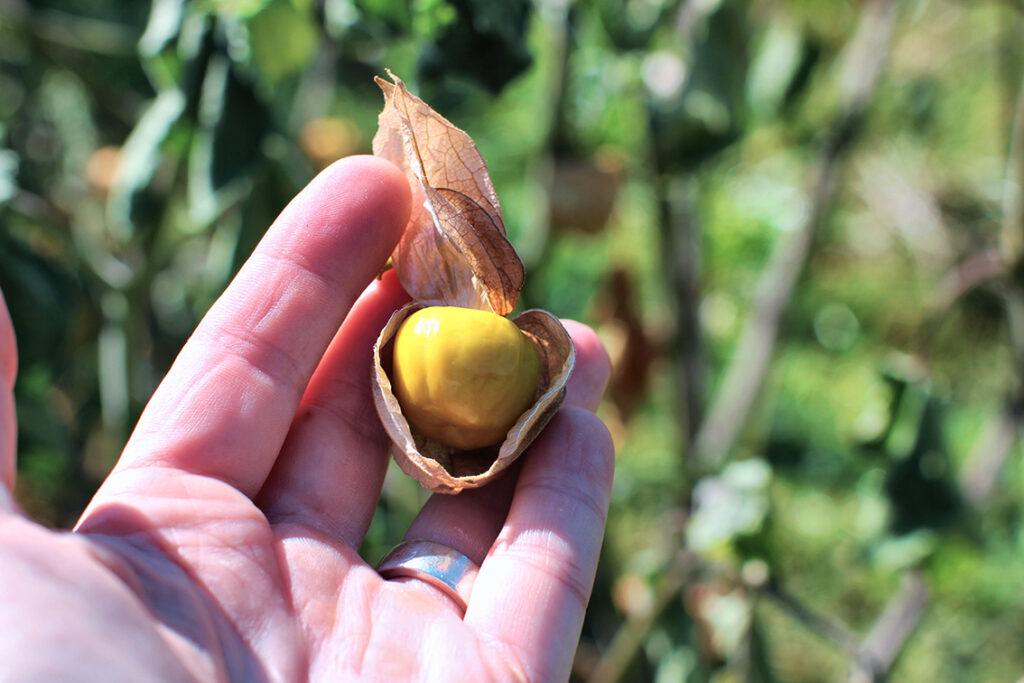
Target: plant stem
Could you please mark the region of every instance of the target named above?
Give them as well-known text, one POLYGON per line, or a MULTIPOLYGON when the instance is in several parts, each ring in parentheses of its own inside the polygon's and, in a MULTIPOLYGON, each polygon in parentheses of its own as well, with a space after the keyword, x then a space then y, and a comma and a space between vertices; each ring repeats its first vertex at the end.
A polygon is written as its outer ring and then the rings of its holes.
POLYGON ((860 130, 871 99, 880 79, 889 49, 895 21, 895 1, 877 0, 864 8, 858 30, 847 49, 844 76, 843 104, 815 163, 811 185, 809 207, 802 223, 789 240, 780 241, 758 283, 755 306, 745 324, 722 384, 695 439, 693 457, 701 468, 713 470, 725 460, 737 441, 764 383, 774 352, 782 319, 809 258, 814 241, 831 208, 839 173, 848 151, 860 130))

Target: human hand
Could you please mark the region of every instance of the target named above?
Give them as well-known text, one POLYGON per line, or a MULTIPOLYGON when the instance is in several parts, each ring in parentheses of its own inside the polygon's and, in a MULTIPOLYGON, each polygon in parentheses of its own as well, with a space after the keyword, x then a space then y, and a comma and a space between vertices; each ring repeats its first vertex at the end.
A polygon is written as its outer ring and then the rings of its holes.
POLYGON ((392 272, 374 280, 405 226, 411 206, 408 182, 394 166, 373 157, 352 157, 325 170, 285 208, 239 274, 200 324, 147 406, 121 457, 72 532, 49 531, 21 516, 13 500, 15 425, 12 389, 16 364, 14 337, 6 310, 0 305, 0 633, 0 681, 353 680, 562 680, 567 679, 598 561, 611 483, 614 456, 606 428, 592 413, 608 379, 608 358, 593 332, 580 324, 566 323, 579 353, 565 405, 511 473, 485 488, 429 498, 406 536, 442 542, 481 564, 465 614, 439 590, 419 580, 384 580, 357 553, 377 504, 388 460, 386 439, 374 410, 370 390, 371 346, 389 315, 407 299, 392 272))

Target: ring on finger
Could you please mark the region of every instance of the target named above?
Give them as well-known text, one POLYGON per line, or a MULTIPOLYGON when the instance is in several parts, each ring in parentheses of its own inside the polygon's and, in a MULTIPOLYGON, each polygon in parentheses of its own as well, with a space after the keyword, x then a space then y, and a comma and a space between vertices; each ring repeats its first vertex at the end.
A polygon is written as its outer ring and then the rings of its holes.
POLYGON ((479 567, 465 555, 443 544, 421 539, 405 540, 395 547, 377 566, 377 571, 384 579, 413 578, 424 582, 440 590, 453 600, 464 613, 467 608, 470 595, 479 567))

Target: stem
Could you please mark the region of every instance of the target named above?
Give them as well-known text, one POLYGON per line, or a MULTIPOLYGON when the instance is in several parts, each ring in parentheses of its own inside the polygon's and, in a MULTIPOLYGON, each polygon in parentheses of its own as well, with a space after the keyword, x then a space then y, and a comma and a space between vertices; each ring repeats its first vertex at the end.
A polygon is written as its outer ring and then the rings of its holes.
POLYGON ((700 331, 699 313, 700 295, 700 231, 689 198, 689 185, 687 177, 659 177, 656 187, 659 210, 659 230, 665 269, 674 301, 675 325, 673 342, 677 376, 676 383, 681 422, 685 427, 687 444, 692 443, 703 417, 703 398, 705 391, 705 357, 700 331))
POLYGON ((1007 281, 1005 294, 1011 343, 1019 374, 1024 374, 1024 290, 1020 281, 1021 269, 1024 264, 1024 79, 1022 79, 1018 90, 1009 143, 1008 155, 1003 183, 1002 212, 1002 222, 1000 236, 1000 247, 1004 261, 1008 266, 1010 276, 1007 281))
POLYGON ((30 32, 48 43, 82 51, 115 56, 130 56, 135 54, 138 35, 131 26, 77 15, 57 10, 39 10, 24 0, 0 0, 0 14, 18 30, 30 32))
MULTIPOLYGON (((548 95, 544 120, 544 134, 536 156, 529 171, 537 190, 534 194, 536 205, 533 210, 530 223, 534 226, 534 235, 524 244, 520 244, 520 255, 528 271, 544 272, 547 268, 547 260, 549 256, 552 230, 550 193, 553 189, 556 148, 559 142, 567 98, 566 90, 568 69, 572 49, 571 34, 572 9, 570 0, 564 0, 559 3, 552 3, 542 16, 553 56, 553 67, 548 75, 548 95)), ((522 302, 526 308, 534 306, 536 299, 531 284, 533 280, 528 277, 521 293, 522 302)))
POLYGON ((1000 413, 992 419, 969 458, 961 473, 960 486, 964 498, 972 505, 979 506, 986 500, 994 489, 1003 465, 1017 442, 1024 419, 1024 284, 1021 280, 1024 261, 1024 77, 1017 88, 1009 138, 1006 167, 1003 184, 1002 219, 1000 238, 1001 259, 1007 271, 1003 291, 1011 348, 1016 365, 1018 380, 1017 395, 1007 401, 1000 413))
MULTIPOLYGON (((781 320, 810 253, 817 230, 831 206, 841 163, 859 130, 871 98, 879 82, 893 32, 895 20, 895 0, 874 0, 863 9, 859 29, 848 47, 848 75, 841 107, 818 157, 810 190, 810 209, 799 230, 776 249, 760 282, 758 302, 747 322, 721 390, 696 431, 693 453, 706 466, 719 463, 735 442, 768 370, 781 320)), ((662 243, 680 318, 676 331, 680 349, 687 349, 680 361, 684 385, 682 392, 689 414, 699 403, 688 398, 700 385, 692 368, 700 362, 699 344, 682 340, 700 328, 682 330, 687 315, 695 322, 698 286, 697 232, 687 213, 669 201, 668 179, 657 185, 662 243)), ((697 560, 684 549, 666 573, 651 613, 628 618, 620 627, 589 678, 590 682, 620 681, 664 609, 683 590, 695 572, 697 560)), ((772 596, 786 607, 788 612, 841 645, 852 657, 856 654, 857 639, 844 627, 820 617, 776 586, 772 596)), ((684 3, 678 25, 684 40, 694 24, 683 14, 692 8, 692 3, 684 3)))
POLYGON ((757 398, 769 369, 783 316, 806 264, 821 224, 831 208, 839 173, 846 155, 862 126, 869 103, 880 79, 891 41, 895 20, 895 0, 877 0, 865 8, 856 34, 847 48, 842 107, 818 156, 810 191, 810 207, 803 222, 789 240, 781 241, 772 254, 769 264, 759 281, 755 305, 741 333, 733 359, 726 371, 722 387, 711 406, 695 440, 694 453, 697 462, 710 469, 720 464, 734 446, 757 398))
POLYGON ((809 631, 818 635, 836 644, 851 658, 855 657, 858 649, 858 641, 856 635, 849 631, 845 625, 815 612, 786 590, 777 579, 768 583, 764 589, 764 593, 780 606, 788 615, 797 621, 809 631))
POLYGON ((607 649, 587 679, 588 683, 611 683, 622 680, 629 666, 641 648, 645 639, 659 618, 697 572, 699 565, 697 557, 687 551, 683 551, 675 559, 673 563, 665 573, 655 595, 652 607, 649 612, 634 616, 630 616, 615 634, 607 649))
POLYGON ((886 679, 891 669, 926 609, 928 602, 928 589, 919 571, 913 570, 905 574, 898 592, 890 600, 857 651, 856 664, 850 680, 859 683, 863 681, 882 681, 886 679))

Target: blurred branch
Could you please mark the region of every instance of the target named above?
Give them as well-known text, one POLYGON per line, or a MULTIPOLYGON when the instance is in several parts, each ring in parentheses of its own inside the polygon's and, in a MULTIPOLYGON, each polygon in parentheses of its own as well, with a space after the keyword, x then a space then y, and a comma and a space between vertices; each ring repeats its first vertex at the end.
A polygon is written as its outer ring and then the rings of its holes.
POLYGON ((103 20, 79 16, 57 10, 39 10, 23 0, 0 0, 0 15, 18 31, 27 31, 48 42, 65 47, 102 54, 123 56, 134 55, 138 35, 136 31, 127 26, 103 20))
POLYGON ((1002 211, 1002 222, 1000 236, 1000 247, 1003 259, 1010 271, 1005 293, 1008 320, 1014 357, 1018 365, 1018 374, 1024 375, 1024 290, 1020 281, 1020 273, 1024 260, 1024 78, 1018 88, 1003 184, 1002 211))
MULTIPOLYGON (((674 306, 673 355, 677 358, 675 383, 681 423, 684 427, 687 445, 692 444, 703 419, 706 367, 699 320, 700 291, 700 230, 693 211, 689 194, 690 177, 662 174, 656 161, 652 160, 655 189, 659 215, 658 226, 663 262, 674 306)), ((676 10, 675 41, 689 52, 693 51, 694 34, 700 22, 714 8, 714 4, 682 0, 676 10)))
POLYGON ((658 176, 656 188, 660 216, 658 223, 666 271, 668 275, 670 290, 673 294, 675 313, 674 349, 678 362, 676 387, 688 444, 693 442, 702 419, 705 367, 699 320, 700 288, 700 232, 690 201, 686 178, 658 176))
POLYGON ((59 226, 66 229, 70 222, 69 216, 48 197, 36 194, 20 188, 11 202, 11 208, 25 216, 38 220, 42 220, 52 225, 59 226))
POLYGON ((698 24, 703 17, 709 10, 713 3, 700 2, 696 0, 682 0, 676 18, 675 30, 677 38, 687 44, 692 37, 698 24))
POLYGON ((778 579, 773 579, 764 586, 762 592, 773 600, 791 617, 797 621, 808 630, 836 644, 851 658, 855 658, 859 647, 857 637, 843 624, 813 611, 801 601, 786 590, 778 579))
POLYGON ((588 683, 611 683, 622 680, 629 666, 641 648, 647 636, 661 615, 689 582, 699 569, 699 559, 693 554, 685 550, 677 554, 672 564, 663 575, 661 582, 657 589, 650 609, 642 613, 630 616, 618 630, 604 653, 587 679, 588 683))
POLYGON ((927 605, 928 593, 924 580, 917 571, 913 570, 904 575, 900 588, 889 601, 865 638, 861 640, 843 624, 813 611, 800 600, 787 592, 776 579, 766 585, 763 592, 770 597, 792 617, 808 630, 831 641, 841 648, 854 664, 850 680, 858 683, 884 680, 916 626, 927 605))
POLYGON ((948 308, 968 292, 988 281, 1004 276, 1006 272, 1006 266, 998 249, 988 248, 974 254, 950 270, 936 287, 930 307, 938 315, 945 315, 948 308))
MULTIPOLYGON (((905 575, 899 589, 889 601, 865 638, 861 639, 842 622, 816 612, 787 590, 777 577, 759 587, 749 587, 770 598, 788 615, 808 630, 837 645, 854 664, 851 681, 879 681, 884 680, 925 611, 928 599, 927 587, 919 572, 912 570, 905 575)), ((629 617, 613 638, 607 649, 587 679, 588 683, 609 683, 621 680, 660 616, 685 588, 700 570, 708 568, 697 555, 685 550, 677 555, 658 586, 650 610, 629 617)))
MULTIPOLYGON (((1020 280, 1021 263, 1024 258, 1024 78, 1017 93, 1004 180, 1003 213, 1000 250, 988 250, 971 258, 961 265, 940 284, 936 298, 941 306, 948 305, 983 280, 1006 275, 1004 292, 1012 345, 1020 376, 1024 382, 1024 292, 1020 280)), ((928 601, 927 587, 919 571, 913 570, 905 575, 899 591, 889 602, 857 652, 851 681, 881 681, 885 679, 924 612, 928 601)), ((965 501, 976 507, 981 507, 994 490, 999 473, 1017 441, 1024 418, 1024 389, 1018 388, 1017 393, 991 421, 970 455, 960 477, 960 489, 965 501)))
POLYGON ((993 491, 1004 463, 1010 455, 1024 424, 1024 289, 1020 278, 1024 261, 1024 77, 1018 83, 1008 83, 1017 90, 1008 98, 1015 102, 1011 118, 1001 206, 1002 214, 999 248, 987 250, 970 258, 943 279, 937 288, 935 311, 939 313, 965 293, 987 279, 1001 277, 1011 348, 1017 367, 1019 386, 1015 394, 989 422, 962 469, 959 482, 961 495, 971 506, 980 507, 993 491))
MULTIPOLYGON (((571 1, 544 4, 539 12, 552 56, 552 67, 546 73, 544 131, 530 173, 538 190, 534 197, 535 202, 533 218, 534 234, 526 241, 517 245, 528 271, 545 269, 545 261, 550 255, 550 247, 552 228, 552 202, 550 194, 554 190, 555 162, 567 101, 568 71, 573 45, 571 32, 572 12, 571 1)), ((524 305, 531 305, 533 294, 529 277, 522 293, 524 305)))
POLYGON ((924 579, 917 570, 912 570, 905 574, 898 592, 890 600, 859 648, 855 660, 857 664, 850 680, 857 683, 882 681, 886 679, 890 670, 916 627, 927 606, 928 592, 924 579))
POLYGON ((1016 441, 1024 420, 1024 408, 1019 400, 1007 404, 989 424, 970 455, 961 474, 960 481, 961 492, 967 502, 976 507, 980 506, 989 496, 994 489, 1000 471, 1004 463, 1009 456, 1016 441))
MULTIPOLYGON (((794 236, 777 247, 759 283, 757 302, 740 338, 722 388, 694 438, 694 455, 703 466, 718 464, 734 444, 748 416, 768 370, 783 315, 810 254, 818 228, 831 207, 841 163, 861 127, 887 58, 895 22, 895 0, 876 0, 864 6, 856 34, 848 46, 842 76, 841 105, 815 163, 807 215, 794 236)), ((683 590, 694 572, 697 560, 684 549, 666 575, 649 613, 627 619, 621 626, 590 677, 591 682, 619 681, 665 607, 683 590)), ((685 208, 669 205, 667 187, 659 186, 662 238, 678 314, 691 309, 695 319, 696 264, 695 253, 685 254, 696 232, 685 208)), ((814 613, 775 584, 770 594, 796 619, 835 642, 856 659, 858 649, 856 638, 844 627, 814 613)), ((694 24, 685 14, 693 3, 684 3, 678 24, 679 34, 686 40, 694 24)))
POLYGON ((808 210, 805 219, 791 239, 779 243, 758 283, 756 303, 742 331, 731 363, 726 371, 721 389, 711 406, 694 442, 694 455, 697 462, 706 467, 712 467, 722 461, 734 445, 751 411, 768 371, 783 316, 809 257, 818 229, 831 208, 837 177, 846 154, 861 128, 870 101, 879 81, 889 50, 896 14, 894 0, 878 0, 865 5, 856 34, 847 47, 842 75, 842 105, 815 163, 808 210))
POLYGON ((548 72, 547 94, 548 94, 546 127, 541 148, 551 155, 555 154, 564 121, 568 93, 567 89, 569 64, 573 47, 572 27, 573 13, 571 0, 565 2, 553 3, 545 8, 544 13, 550 32, 549 39, 553 57, 553 69, 548 72))
POLYGON ((1002 217, 998 258, 1005 271, 1003 294, 1012 351, 1018 373, 1018 388, 1015 395, 991 421, 969 457, 961 473, 960 482, 961 493, 970 505, 978 507, 985 501, 994 489, 999 473, 1017 441, 1024 419, 1024 285, 1021 281, 1022 266, 1024 266, 1024 77, 1017 88, 1008 146, 1006 168, 1003 182, 1002 217))

